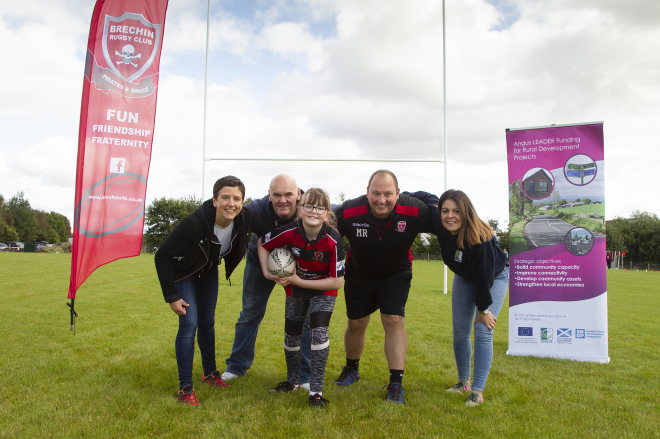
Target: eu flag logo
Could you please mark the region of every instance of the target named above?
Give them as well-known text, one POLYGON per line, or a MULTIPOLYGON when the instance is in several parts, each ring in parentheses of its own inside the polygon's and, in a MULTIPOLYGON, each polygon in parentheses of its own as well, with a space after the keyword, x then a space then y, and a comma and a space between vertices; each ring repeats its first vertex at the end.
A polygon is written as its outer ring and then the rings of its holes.
POLYGON ((533 328, 531 327, 518 327, 518 336, 533 336, 533 328))

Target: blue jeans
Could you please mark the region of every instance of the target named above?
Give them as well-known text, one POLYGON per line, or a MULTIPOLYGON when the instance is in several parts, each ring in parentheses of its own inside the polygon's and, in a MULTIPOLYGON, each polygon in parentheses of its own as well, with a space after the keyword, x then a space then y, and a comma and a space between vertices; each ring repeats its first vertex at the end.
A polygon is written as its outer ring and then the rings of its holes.
MULTIPOLYGON (((264 278, 260 265, 255 264, 248 259, 245 266, 243 282, 242 310, 235 326, 235 336, 230 357, 226 359, 227 366, 226 371, 238 375, 245 375, 253 363, 255 354, 255 345, 260 323, 264 318, 268 301, 276 282, 264 278)), ((311 353, 311 344, 309 328, 309 315, 306 316, 301 349, 302 353, 300 383, 310 383, 310 372, 309 361, 311 353)))
POLYGON ((192 372, 193 368, 195 333, 197 333, 197 342, 200 350, 204 375, 207 375, 216 371, 214 319, 218 294, 218 271, 216 267, 206 272, 200 277, 193 275, 174 283, 180 296, 189 306, 185 308, 186 312, 185 316, 179 316, 179 329, 176 337, 175 348, 180 384, 180 388, 193 384, 192 372))
MULTIPOLYGON (((473 282, 468 281, 455 274, 452 289, 453 348, 457 367, 459 381, 466 381, 470 379, 470 370, 472 353, 471 336, 472 327, 474 326, 474 378, 472 384, 474 390, 483 391, 488 377, 493 355, 493 343, 492 332, 481 322, 474 324, 476 308, 475 301, 476 296, 473 282)), ((494 283, 490 290, 493 303, 488 307, 489 311, 496 317, 498 316, 504 301, 508 287, 509 275, 509 268, 505 267, 503 271, 494 279, 494 283)))

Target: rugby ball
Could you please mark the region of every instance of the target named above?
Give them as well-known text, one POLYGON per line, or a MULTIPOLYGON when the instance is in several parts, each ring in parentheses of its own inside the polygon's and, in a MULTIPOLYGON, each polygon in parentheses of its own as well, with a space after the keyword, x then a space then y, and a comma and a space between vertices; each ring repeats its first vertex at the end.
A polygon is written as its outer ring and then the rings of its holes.
POLYGON ((268 268, 270 273, 281 278, 291 276, 296 268, 296 261, 292 253, 285 247, 273 249, 268 258, 268 268))

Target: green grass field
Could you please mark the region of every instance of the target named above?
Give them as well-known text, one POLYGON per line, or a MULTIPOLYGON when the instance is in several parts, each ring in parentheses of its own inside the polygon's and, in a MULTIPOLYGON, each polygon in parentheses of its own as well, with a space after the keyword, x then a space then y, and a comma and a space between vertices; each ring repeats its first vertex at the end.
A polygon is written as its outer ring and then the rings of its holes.
POLYGON ((584 213, 591 214, 598 213, 601 217, 605 215, 605 203, 601 203, 599 204, 593 204, 563 208, 556 210, 548 211, 551 212, 562 212, 566 213, 579 214, 584 213))
POLYGON ((527 250, 527 243, 524 237, 524 228, 528 221, 521 221, 514 224, 510 227, 509 246, 509 255, 515 255, 522 252, 527 250))
MULTIPOLYGON (((608 271, 610 364, 582 363, 563 360, 507 356, 508 308, 502 309, 495 334, 494 359, 483 405, 471 410, 463 406, 465 397, 444 392, 457 381, 451 342, 451 295, 442 294, 442 263, 415 261, 413 286, 408 303, 406 321, 410 342, 404 381, 406 406, 384 402, 388 373, 383 350, 383 331, 376 314, 369 329, 366 349, 361 364, 362 380, 345 390, 332 384, 344 362, 342 337, 346 322, 342 292, 331 325, 331 352, 323 395, 331 401, 328 410, 309 410, 305 391, 286 395, 268 395, 267 390, 286 377, 282 345, 284 293, 275 289, 257 341, 257 359, 246 377, 231 382, 230 388, 218 390, 196 385, 200 407, 183 407, 176 403, 177 377, 174 349, 177 319, 162 299, 151 255, 121 260, 98 269, 79 290, 76 306, 80 316, 75 337, 70 331, 66 299, 71 257, 64 254, 40 254, 0 253, 0 314, 3 337, 0 359, 0 438, 57 438, 300 437, 345 438, 437 437, 636 438, 658 437, 660 379, 657 370, 660 360, 656 310, 660 308, 660 273, 608 271)), ((216 321, 218 367, 222 370, 233 340, 233 326, 240 312, 242 271, 240 267, 232 278, 233 287, 222 281, 216 321)), ((195 360, 195 380, 201 375, 201 364, 198 353, 195 360)))

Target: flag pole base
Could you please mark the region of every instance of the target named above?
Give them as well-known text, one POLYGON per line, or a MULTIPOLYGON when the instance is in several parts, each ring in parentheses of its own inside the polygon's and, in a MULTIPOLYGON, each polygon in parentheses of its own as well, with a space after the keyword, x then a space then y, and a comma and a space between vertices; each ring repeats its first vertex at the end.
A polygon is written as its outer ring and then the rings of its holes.
POLYGON ((74 336, 75 334, 75 320, 78 315, 74 308, 74 305, 75 299, 71 299, 71 303, 67 302, 67 306, 71 307, 70 308, 70 332, 71 330, 74 336))

